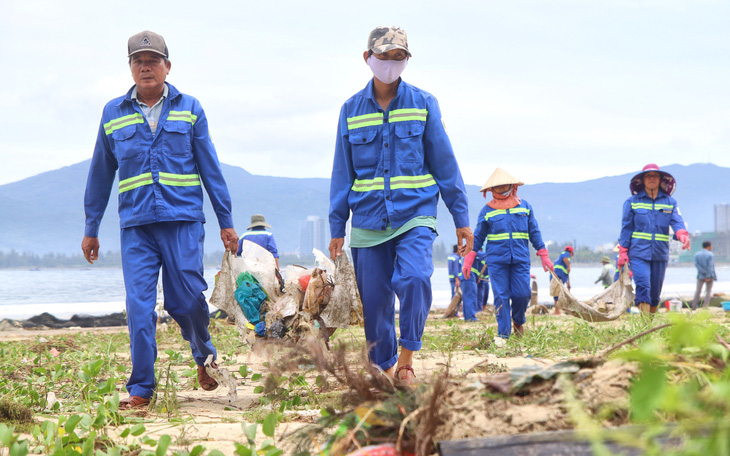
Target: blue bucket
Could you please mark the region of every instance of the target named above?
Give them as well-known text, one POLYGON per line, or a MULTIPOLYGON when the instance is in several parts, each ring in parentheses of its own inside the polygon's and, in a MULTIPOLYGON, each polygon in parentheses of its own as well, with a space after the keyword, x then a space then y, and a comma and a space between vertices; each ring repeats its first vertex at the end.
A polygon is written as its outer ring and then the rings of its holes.
POLYGON ((725 301, 727 302, 722 302, 722 307, 724 311, 730 311, 730 301, 725 301))

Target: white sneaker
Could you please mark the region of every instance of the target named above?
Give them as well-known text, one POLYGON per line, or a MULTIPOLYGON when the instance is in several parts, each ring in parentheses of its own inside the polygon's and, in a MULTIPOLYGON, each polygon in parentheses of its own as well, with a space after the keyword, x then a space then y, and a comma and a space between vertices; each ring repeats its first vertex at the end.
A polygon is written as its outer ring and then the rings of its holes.
POLYGON ((507 340, 501 337, 498 336, 494 338, 494 343, 496 347, 500 348, 505 346, 507 342, 507 340))

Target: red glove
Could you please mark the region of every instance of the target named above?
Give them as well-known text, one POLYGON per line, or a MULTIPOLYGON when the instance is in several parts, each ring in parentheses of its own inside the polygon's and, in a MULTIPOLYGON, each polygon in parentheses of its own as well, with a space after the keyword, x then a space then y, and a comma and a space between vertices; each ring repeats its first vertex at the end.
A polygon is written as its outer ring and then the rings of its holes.
POLYGON ((467 281, 470 278, 471 270, 474 261, 476 257, 477 252, 473 250, 465 256, 463 262, 462 274, 467 281))
POLYGON ((686 230, 682 229, 683 230, 679 230, 675 233, 678 240, 683 243, 682 248, 684 250, 689 250, 690 248, 690 241, 689 234, 686 230))
POLYGON ((539 257, 540 257, 544 271, 547 272, 548 270, 553 271, 554 271, 553 263, 550 261, 549 256, 547 249, 543 248, 544 249, 541 249, 536 252, 539 257))
POLYGON ((619 253, 617 263, 618 267, 620 268, 625 264, 629 262, 628 253, 628 249, 624 247, 620 246, 619 247, 619 253))

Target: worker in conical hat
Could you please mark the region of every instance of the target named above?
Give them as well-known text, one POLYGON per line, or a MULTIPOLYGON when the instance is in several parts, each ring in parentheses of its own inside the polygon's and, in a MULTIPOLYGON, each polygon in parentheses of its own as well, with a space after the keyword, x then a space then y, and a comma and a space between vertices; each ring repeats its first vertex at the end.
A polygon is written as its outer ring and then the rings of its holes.
POLYGON ((648 164, 630 180, 630 188, 632 195, 625 202, 623 207, 622 226, 619 239, 618 269, 629 263, 636 286, 636 304, 643 313, 656 313, 669 257, 670 227, 674 230, 674 238, 682 243, 682 249, 688 250, 690 246, 690 238, 676 200, 671 196, 676 186, 675 178, 655 164, 648 164))
POLYGON ((487 260, 494 297, 494 303, 498 325, 498 335, 495 339, 495 345, 502 346, 512 333, 513 326, 516 333, 522 335, 525 321, 525 312, 531 297, 529 242, 536 249, 545 271, 553 269, 532 208, 530 204, 517 196, 517 188, 524 183, 499 167, 487 181, 481 189, 486 199, 487 192, 491 192, 492 198, 479 213, 475 232, 473 251, 465 257, 463 271, 465 278, 470 275, 476 252, 481 249, 486 239, 487 260))

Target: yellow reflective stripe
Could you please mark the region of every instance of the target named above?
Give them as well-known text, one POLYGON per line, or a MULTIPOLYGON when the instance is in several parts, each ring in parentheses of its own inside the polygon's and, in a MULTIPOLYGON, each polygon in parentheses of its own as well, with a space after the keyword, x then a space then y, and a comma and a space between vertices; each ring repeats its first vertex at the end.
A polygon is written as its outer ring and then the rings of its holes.
MULTIPOLYGON (((428 174, 427 175, 413 176, 402 176, 392 177, 390 180, 390 187, 392 190, 401 189, 411 189, 428 187, 436 184, 436 182, 432 175, 428 174)), ((371 179, 355 180, 351 188, 352 191, 363 192, 385 189, 385 181, 383 177, 376 177, 378 178, 371 179)))
POLYGON ((146 185, 149 185, 153 183, 152 174, 150 173, 146 173, 140 175, 125 179, 119 182, 119 192, 120 194, 138 187, 146 185))
POLYGON ((425 122, 427 119, 427 109, 418 109, 414 108, 412 109, 399 109, 390 111, 389 116, 389 123, 405 121, 416 120, 425 122))
POLYGON ((196 186, 201 185, 199 175, 197 174, 189 174, 185 175, 159 172, 159 183, 164 185, 177 186, 196 186))
POLYGON ((190 111, 170 111, 167 120, 170 121, 185 121, 193 124, 197 121, 197 116, 190 111))
POLYGON ((494 216, 506 214, 506 210, 495 210, 485 214, 484 218, 486 222, 489 218, 494 216))
POLYGON ((374 113, 372 114, 366 114, 349 118, 347 118, 347 122, 348 130, 369 126, 378 125, 382 125, 384 116, 383 113, 374 113))
POLYGON ((554 265, 554 269, 558 269, 562 271, 566 274, 568 274, 568 272, 566 268, 564 266, 560 265, 554 265))
POLYGON ((664 241, 669 242, 669 237, 668 235, 658 234, 654 234, 654 236, 655 240, 660 241, 664 241))
POLYGON ((374 179, 355 180, 351 188, 352 191, 365 192, 375 190, 384 190, 384 177, 379 177, 374 179))
POLYGON ((109 135, 114 131, 122 128, 129 125, 135 124, 139 124, 144 123, 144 117, 138 113, 133 114, 113 119, 102 126, 104 126, 105 134, 109 135))
POLYGON ((488 234, 487 236, 487 240, 489 241, 508 240, 509 238, 509 233, 502 233, 498 234, 488 234))
POLYGON ((416 176, 402 176, 394 177, 390 179, 390 188, 393 189, 416 188, 421 188, 436 185, 436 181, 430 173, 426 175, 416 176))
POLYGON ((454 279, 455 277, 455 276, 450 274, 449 277, 449 279, 454 279))
POLYGON ((525 208, 511 208, 513 209, 509 209, 509 213, 513 214, 524 213, 528 214, 529 216, 530 210, 531 209, 525 208))
POLYGON ((673 210, 674 206, 672 205, 660 204, 656 204, 654 205, 657 210, 673 210))
POLYGON ((652 208, 652 204, 646 203, 631 203, 632 210, 633 209, 647 209, 651 210, 652 208))
POLYGON ((242 239, 250 235, 259 235, 263 234, 266 235, 271 236, 273 233, 265 231, 246 231, 238 238, 241 239, 242 239))
POLYGON ((633 232, 632 234, 632 238, 648 240, 652 241, 652 235, 651 233, 637 232, 633 232))
POLYGON ((487 238, 488 241, 493 240, 505 240, 509 239, 511 234, 512 239, 529 239, 529 233, 521 232, 515 232, 511 233, 489 234, 488 233, 487 238))

